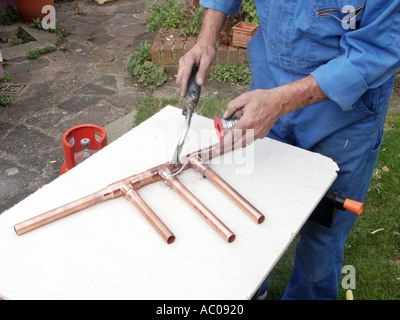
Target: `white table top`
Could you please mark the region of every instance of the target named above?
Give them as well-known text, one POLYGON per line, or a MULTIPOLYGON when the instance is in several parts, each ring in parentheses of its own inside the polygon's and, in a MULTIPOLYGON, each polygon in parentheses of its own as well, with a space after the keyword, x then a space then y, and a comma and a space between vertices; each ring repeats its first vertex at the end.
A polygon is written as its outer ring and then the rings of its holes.
MULTIPOLYGON (((236 234, 236 240, 229 244, 213 229, 191 207, 162 181, 141 188, 137 191, 176 236, 175 243, 167 244, 134 206, 123 197, 106 201, 20 236, 16 235, 13 228, 15 224, 97 191, 112 183, 170 160, 178 139, 183 121, 180 109, 169 106, 89 158, 0 215, 0 298, 9 299, 177 299, 185 300, 204 299, 250 299, 271 270, 336 178, 337 165, 329 158, 265 138, 244 149, 234 151, 212 161, 211 167, 266 216, 262 224, 256 223, 199 173, 187 169, 179 175, 179 179, 219 218, 236 234)), ((217 142, 212 120, 195 115, 182 154, 190 152, 217 142)))

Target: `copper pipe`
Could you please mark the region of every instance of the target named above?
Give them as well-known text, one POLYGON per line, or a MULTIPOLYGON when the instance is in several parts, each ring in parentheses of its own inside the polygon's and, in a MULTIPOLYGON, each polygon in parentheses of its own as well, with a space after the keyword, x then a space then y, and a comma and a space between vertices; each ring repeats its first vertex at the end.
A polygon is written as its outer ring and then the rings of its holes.
POLYGON ((147 220, 156 230, 169 245, 175 241, 175 236, 163 222, 159 218, 154 212, 140 196, 135 188, 128 187, 125 185, 122 191, 124 192, 125 198, 135 205, 138 209, 144 216, 147 220))
POLYGON ((210 181, 224 193, 255 221, 260 224, 265 221, 265 216, 224 180, 214 171, 206 164, 201 161, 199 157, 193 157, 189 160, 193 168, 199 172, 210 181))
POLYGON ((230 243, 235 240, 235 234, 220 220, 188 189, 173 175, 172 176, 171 171, 166 168, 160 175, 163 180, 186 201, 214 228, 226 241, 230 243))
POLYGON ((14 229, 17 235, 21 235, 28 232, 55 221, 74 213, 81 210, 89 207, 100 202, 104 201, 101 191, 89 195, 82 198, 71 202, 67 204, 54 209, 32 218, 19 223, 14 226, 14 229))

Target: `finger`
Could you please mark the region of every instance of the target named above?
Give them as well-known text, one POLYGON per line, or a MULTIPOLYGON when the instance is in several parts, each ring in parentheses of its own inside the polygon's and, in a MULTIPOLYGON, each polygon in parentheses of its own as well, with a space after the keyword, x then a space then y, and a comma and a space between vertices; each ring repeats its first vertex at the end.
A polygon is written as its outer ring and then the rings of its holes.
POLYGON ((233 140, 234 147, 240 147, 238 146, 245 147, 254 142, 256 138, 255 134, 254 123, 247 117, 249 116, 242 116, 239 120, 233 127, 230 131, 233 131, 233 136, 234 142, 233 140))
POLYGON ((227 104, 227 108, 223 116, 226 119, 228 119, 232 117, 235 113, 237 111, 241 109, 245 106, 245 100, 246 102, 244 95, 240 95, 240 96, 231 101, 227 104))
POLYGON ((196 77, 196 83, 200 86, 204 85, 205 81, 207 77, 207 73, 209 69, 213 62, 213 59, 206 55, 203 55, 199 62, 198 67, 198 71, 196 77))
POLYGON ((195 64, 194 60, 189 60, 189 62, 185 59, 181 58, 179 62, 179 68, 177 78, 177 83, 181 91, 181 98, 185 97, 187 90, 188 83, 193 67, 195 64))

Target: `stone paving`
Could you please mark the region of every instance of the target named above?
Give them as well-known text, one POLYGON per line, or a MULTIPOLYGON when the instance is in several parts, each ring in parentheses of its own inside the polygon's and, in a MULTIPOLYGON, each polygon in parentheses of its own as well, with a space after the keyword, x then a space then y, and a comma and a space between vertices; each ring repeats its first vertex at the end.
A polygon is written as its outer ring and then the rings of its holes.
MULTIPOLYGON (((6 69, 11 75, 10 83, 25 85, 24 89, 14 98, 14 103, 8 108, 0 107, 0 214, 41 187, 59 176, 64 157, 61 140, 63 133, 70 128, 79 124, 92 123, 102 126, 106 130, 109 144, 132 128, 135 111, 141 99, 145 97, 179 97, 179 91, 175 84, 174 74, 170 74, 170 80, 160 88, 152 90, 135 86, 127 66, 138 46, 144 39, 152 43, 154 35, 146 31, 145 21, 149 18, 148 1, 134 0, 117 0, 100 5, 92 0, 74 0, 76 1, 55 4, 57 21, 69 34, 65 39, 70 49, 46 54, 34 61, 27 58, 28 49, 24 48, 12 52, 2 49, 3 57, 7 64, 6 69)), ((202 97, 234 97, 247 89, 240 86, 209 84, 202 91, 202 97)), ((50 37, 49 41, 55 41, 51 33, 40 31, 42 34, 50 37)))

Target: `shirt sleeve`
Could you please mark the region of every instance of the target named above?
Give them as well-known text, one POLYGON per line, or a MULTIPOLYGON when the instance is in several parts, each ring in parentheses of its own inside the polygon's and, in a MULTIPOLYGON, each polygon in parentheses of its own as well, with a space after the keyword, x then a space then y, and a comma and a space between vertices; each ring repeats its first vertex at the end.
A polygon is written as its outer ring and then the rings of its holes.
POLYGON ((355 30, 350 30, 340 39, 340 46, 341 54, 315 70, 312 74, 322 90, 329 98, 337 103, 344 110, 351 110, 358 99, 369 89, 378 87, 390 79, 400 69, 400 0, 394 0, 390 1, 386 0, 379 1, 366 1, 360 27, 355 30))
POLYGON ((242 1, 240 0, 200 0, 200 5, 205 8, 213 9, 229 15, 235 14, 239 12, 240 6, 242 1))

